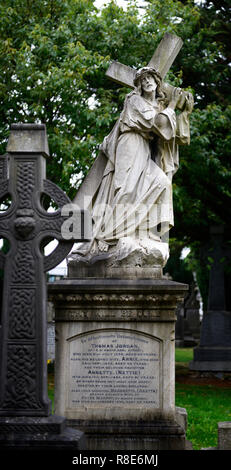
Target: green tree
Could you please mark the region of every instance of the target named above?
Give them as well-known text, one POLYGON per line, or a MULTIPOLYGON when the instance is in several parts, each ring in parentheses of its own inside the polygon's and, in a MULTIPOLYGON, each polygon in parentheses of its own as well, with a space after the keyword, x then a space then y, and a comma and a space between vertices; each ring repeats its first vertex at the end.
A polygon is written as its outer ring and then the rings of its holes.
MULTIPOLYGON (((111 60, 116 59, 135 68, 146 64, 163 35, 164 27, 159 31, 157 21, 152 24, 145 14, 143 23, 134 1, 126 12, 112 1, 100 14, 94 7, 93 0, 47 0, 43 2, 39 0, 5 0, 0 2, 0 113, 1 121, 0 130, 1 154, 5 149, 10 124, 14 122, 30 122, 39 121, 46 123, 52 160, 48 167, 48 176, 62 186, 73 197, 76 187, 90 167, 104 136, 108 133, 119 114, 127 90, 118 86, 105 77, 105 72, 111 60)), ((180 79, 171 74, 169 78, 176 83, 180 83, 180 79)), ((158 10, 154 16, 157 20, 158 10)))
POLYGON ((50 151, 52 158, 48 167, 48 175, 59 184, 72 196, 70 181, 71 177, 86 172, 92 162, 92 158, 98 143, 103 137, 103 126, 108 120, 107 99, 103 100, 99 106, 92 110, 89 104, 90 99, 100 85, 100 78, 108 64, 109 59, 100 54, 100 49, 88 50, 79 36, 85 37, 88 20, 97 22, 97 15, 91 0, 78 1, 49 0, 42 2, 38 0, 7 0, 0 3, 0 113, 2 125, 0 129, 1 151, 4 152, 10 124, 14 122, 45 122, 49 137, 50 151), (98 80, 94 79, 99 76, 98 80))
POLYGON ((209 273, 211 268, 211 256, 212 242, 210 238, 210 228, 214 225, 222 225, 224 229, 224 255, 220 261, 224 263, 225 275, 227 309, 231 309, 230 286, 231 281, 230 274, 231 255, 230 250, 231 193, 229 181, 231 176, 231 138, 230 125, 231 121, 230 60, 230 53, 229 40, 231 31, 230 22, 231 4, 227 1, 207 1, 197 7, 200 19, 195 24, 194 32, 189 41, 185 38, 186 46, 182 52, 181 62, 183 71, 183 86, 186 79, 186 85, 189 79, 194 91, 196 105, 191 120, 191 147, 181 149, 181 165, 174 181, 175 211, 175 228, 171 235, 185 241, 193 249, 189 258, 189 265, 196 271, 205 306, 207 301, 209 273))

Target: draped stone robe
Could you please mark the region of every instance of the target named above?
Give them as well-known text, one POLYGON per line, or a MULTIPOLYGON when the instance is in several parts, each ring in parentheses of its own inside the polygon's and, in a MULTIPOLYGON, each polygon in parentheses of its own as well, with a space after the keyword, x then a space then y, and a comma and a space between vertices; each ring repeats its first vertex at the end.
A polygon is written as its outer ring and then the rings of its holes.
POLYGON ((160 102, 156 102, 155 106, 141 96, 137 91, 133 91, 126 98, 123 111, 112 131, 104 140, 100 150, 105 154, 108 160, 100 186, 93 202, 93 218, 94 222, 92 247, 100 241, 109 246, 116 244, 118 240, 124 237, 139 238, 147 238, 151 240, 158 240, 173 224, 172 189, 171 180, 179 165, 178 150, 178 144, 189 143, 189 121, 187 111, 176 116, 175 111, 168 107, 164 109, 160 102), (165 119, 161 121, 160 116, 165 116, 165 119))

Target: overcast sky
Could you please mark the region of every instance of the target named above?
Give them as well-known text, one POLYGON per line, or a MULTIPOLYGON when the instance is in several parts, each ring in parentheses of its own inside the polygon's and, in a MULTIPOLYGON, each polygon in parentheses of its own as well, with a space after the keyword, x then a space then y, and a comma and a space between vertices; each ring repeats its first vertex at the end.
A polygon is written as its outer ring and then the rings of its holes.
MULTIPOLYGON (((95 0, 94 5, 98 8, 99 8, 106 4, 110 3, 110 0, 95 0)), ((119 6, 127 8, 126 7, 126 6, 128 2, 124 0, 116 0, 116 2, 119 6)))
MULTIPOLYGON (((107 5, 112 0, 95 0, 94 5, 98 8, 99 8, 105 5, 105 4, 107 5)), ((116 4, 121 7, 125 9, 127 8, 129 1, 127 0, 115 0, 116 4)), ((143 5, 146 3, 145 0, 139 0, 138 4, 143 5)))
MULTIPOLYGON (((94 3, 97 8, 99 8, 106 4, 107 5, 112 0, 95 0, 95 2, 94 3)), ((129 2, 128 0, 116 0, 114 1, 118 4, 117 5, 126 9, 127 6, 129 2)), ((138 4, 143 5, 146 3, 145 0, 139 0, 138 4)), ((205 0, 196 0, 195 3, 200 4, 205 2, 205 0)))

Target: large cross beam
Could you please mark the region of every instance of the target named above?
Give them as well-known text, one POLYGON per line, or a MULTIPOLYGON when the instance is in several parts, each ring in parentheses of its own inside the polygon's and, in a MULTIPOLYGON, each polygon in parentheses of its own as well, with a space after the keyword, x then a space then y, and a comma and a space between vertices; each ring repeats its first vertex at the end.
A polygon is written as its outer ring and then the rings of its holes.
MULTIPOLYGON (((160 74, 164 78, 179 52, 183 44, 182 39, 175 35, 166 33, 154 53, 148 64, 148 66, 155 68, 160 74)), ((107 159, 101 151, 91 169, 77 193, 73 201, 73 202, 81 207, 88 208, 94 195, 96 192, 102 179, 107 159)), ((109 67, 106 73, 107 77, 120 84, 127 87, 134 88, 133 82, 136 70, 118 62, 114 61, 109 67)), ((164 88, 167 95, 167 99, 170 100, 174 87, 164 82, 164 88)), ((183 108, 185 101, 186 94, 182 92, 181 98, 177 105, 179 109, 183 108)))
MULTIPOLYGON (((152 67, 158 71, 163 79, 169 70, 174 61, 178 54, 183 44, 183 42, 181 38, 175 35, 169 33, 165 33, 164 37, 159 44, 152 57, 148 64, 148 67, 152 67)), ((117 61, 113 61, 110 65, 106 73, 107 77, 120 84, 127 87, 134 88, 134 83, 133 85, 136 70, 117 61)), ((164 81, 164 89, 166 93, 168 101, 170 100, 174 87, 164 81)), ((185 102, 185 94, 183 91, 181 99, 177 104, 177 108, 182 109, 185 102)))
MULTIPOLYGON (((158 71, 163 79, 169 70, 171 66, 179 52, 183 44, 182 39, 177 36, 172 34, 166 33, 155 51, 151 59, 148 64, 148 67, 152 67, 158 71)), ((136 70, 117 61, 113 61, 106 72, 106 76, 118 83, 122 85, 127 87, 134 88, 134 83, 133 85, 136 70)), ((168 94, 170 94, 172 89, 175 88, 170 85, 165 83, 165 88, 168 94)))

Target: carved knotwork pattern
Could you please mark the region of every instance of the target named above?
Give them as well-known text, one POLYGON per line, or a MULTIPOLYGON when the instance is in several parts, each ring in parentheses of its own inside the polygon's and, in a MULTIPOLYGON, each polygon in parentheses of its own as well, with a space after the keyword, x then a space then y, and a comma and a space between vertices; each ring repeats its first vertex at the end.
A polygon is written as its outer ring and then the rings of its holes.
POLYGON ((53 424, 43 424, 39 425, 38 423, 34 424, 8 424, 8 423, 4 425, 1 424, 0 429, 2 434, 8 434, 13 432, 23 434, 30 434, 28 435, 40 433, 38 434, 51 433, 57 433, 57 428, 55 428, 53 424))
POLYGON ((61 228, 63 223, 65 219, 60 217, 58 220, 52 220, 51 216, 49 219, 50 220, 43 220, 40 225, 40 230, 43 231, 56 231, 60 233, 61 232, 61 228))
POLYGON ((12 339, 31 339, 35 337, 35 289, 31 288, 19 289, 21 288, 13 288, 10 290, 9 307, 9 337, 12 339))
POLYGON ((3 180, 4 178, 4 161, 2 160, 0 160, 0 180, 3 180))
POLYGON ((4 156, 0 156, 0 180, 6 179, 7 177, 7 157, 5 154, 4 156))
POLYGON ((27 243, 28 244, 22 243, 18 243, 18 249, 17 253, 13 262, 12 271, 12 283, 23 284, 27 283, 31 284, 35 282, 35 262, 31 253, 32 249, 32 245, 27 243))
POLYGON ((8 409, 38 409, 39 405, 36 394, 36 364, 35 347, 32 345, 8 345, 8 356, 7 385, 4 399, 3 408, 8 409))
POLYGON ((17 191, 19 196, 20 202, 20 207, 31 207, 31 199, 33 190, 35 186, 35 164, 32 162, 21 162, 23 163, 18 163, 17 172, 17 191))
POLYGON ((0 230, 3 231, 8 231, 9 229, 9 225, 8 221, 2 221, 0 218, 0 230))
POLYGON ((0 179, 1 183, 0 184, 0 198, 1 200, 3 196, 7 194, 8 190, 8 180, 5 180, 1 181, 1 180, 1 176, 0 179))

